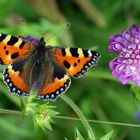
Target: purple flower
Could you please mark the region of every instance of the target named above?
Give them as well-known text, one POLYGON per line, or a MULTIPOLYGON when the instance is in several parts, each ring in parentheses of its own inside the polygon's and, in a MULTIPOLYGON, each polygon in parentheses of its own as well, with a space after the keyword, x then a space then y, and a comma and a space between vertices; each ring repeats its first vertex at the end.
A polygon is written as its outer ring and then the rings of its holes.
POLYGON ((122 84, 125 84, 131 81, 134 81, 139 87, 140 85, 140 26, 136 25, 132 25, 129 29, 124 30, 121 34, 113 35, 111 35, 109 39, 110 41, 109 48, 110 52, 118 51, 118 56, 114 58, 114 59, 110 61, 109 66, 112 70, 112 75, 115 77, 119 77, 122 84))
POLYGON ((36 45, 38 44, 39 40, 36 39, 31 37, 32 36, 25 36, 27 37, 21 36, 18 37, 20 38, 31 43, 31 44, 36 45))
POLYGON ((136 117, 140 122, 140 112, 136 112, 136 117))
POLYGON ((136 83, 139 87, 140 85, 140 26, 136 25, 132 25, 129 29, 124 30, 121 34, 113 35, 111 35, 109 39, 110 41, 109 48, 110 52, 118 51, 118 56, 114 58, 114 59, 110 61, 109 66, 112 70, 112 75, 115 77, 119 77, 122 84, 125 84, 131 81, 137 82, 136 83))

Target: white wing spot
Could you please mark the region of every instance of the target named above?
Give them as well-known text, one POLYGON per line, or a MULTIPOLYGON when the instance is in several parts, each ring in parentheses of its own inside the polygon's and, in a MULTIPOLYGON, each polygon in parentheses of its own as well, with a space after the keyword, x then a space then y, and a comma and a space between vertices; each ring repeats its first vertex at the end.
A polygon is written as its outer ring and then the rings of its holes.
POLYGON ((12 90, 12 91, 16 91, 16 90, 15 86, 12 90))
POLYGON ((59 91, 56 91, 57 96, 59 93, 59 91))
POLYGON ((12 83, 10 83, 9 86, 12 87, 12 83))
POLYGON ((53 95, 52 93, 51 98, 54 98, 54 94, 53 95))
POLYGON ((9 79, 5 80, 8 82, 11 80, 9 79))

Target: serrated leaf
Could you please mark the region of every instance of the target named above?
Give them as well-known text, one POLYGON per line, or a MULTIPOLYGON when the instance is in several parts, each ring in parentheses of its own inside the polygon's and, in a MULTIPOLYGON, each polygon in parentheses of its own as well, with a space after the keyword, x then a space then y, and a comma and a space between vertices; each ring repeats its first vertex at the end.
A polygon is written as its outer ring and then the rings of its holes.
POLYGON ((99 139, 100 140, 110 140, 110 139, 113 134, 113 130, 111 131, 99 139))

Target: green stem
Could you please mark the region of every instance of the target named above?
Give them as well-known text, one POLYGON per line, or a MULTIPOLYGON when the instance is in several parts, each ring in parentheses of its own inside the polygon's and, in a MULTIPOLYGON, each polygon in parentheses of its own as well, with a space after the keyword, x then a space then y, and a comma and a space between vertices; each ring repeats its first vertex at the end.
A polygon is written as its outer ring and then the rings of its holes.
MULTIPOLYGON (((123 126, 133 127, 140 128, 140 125, 136 124, 127 123, 117 122, 104 121, 96 120, 92 120, 88 119, 86 120, 90 123, 97 123, 110 125, 123 126)), ((77 118, 70 117, 64 116, 54 116, 54 118, 61 119, 71 120, 76 121, 81 121, 81 119, 77 118)))
POLYGON ((68 97, 64 94, 61 96, 60 95, 61 99, 62 99, 73 109, 80 119, 84 126, 88 133, 89 131, 92 139, 93 140, 97 139, 95 137, 95 135, 93 131, 88 123, 88 122, 85 117, 84 115, 76 104, 68 97))
POLYGON ((17 115, 21 115, 24 114, 20 111, 12 110, 4 109, 0 109, 0 114, 4 114, 17 115))
MULTIPOLYGON (((127 123, 117 122, 103 121, 97 120, 93 120, 87 119, 86 121, 90 123, 98 123, 110 125, 125 126, 131 127, 135 127, 140 128, 140 125, 136 124, 127 123)), ((0 109, 0 114, 4 114, 15 115, 25 115, 20 111, 12 110, 4 109, 0 109)), ((82 121, 81 118, 76 118, 64 116, 54 116, 54 118, 61 119, 71 120, 78 121, 82 121)))

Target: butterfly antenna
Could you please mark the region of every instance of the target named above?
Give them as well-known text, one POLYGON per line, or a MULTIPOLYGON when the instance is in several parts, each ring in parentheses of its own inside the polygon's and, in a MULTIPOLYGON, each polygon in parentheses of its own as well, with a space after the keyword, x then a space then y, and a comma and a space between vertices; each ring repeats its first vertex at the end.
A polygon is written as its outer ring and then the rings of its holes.
POLYGON ((48 41, 51 39, 57 34, 61 32, 65 29, 69 28, 70 26, 70 22, 67 23, 61 28, 49 37, 47 40, 48 41))

